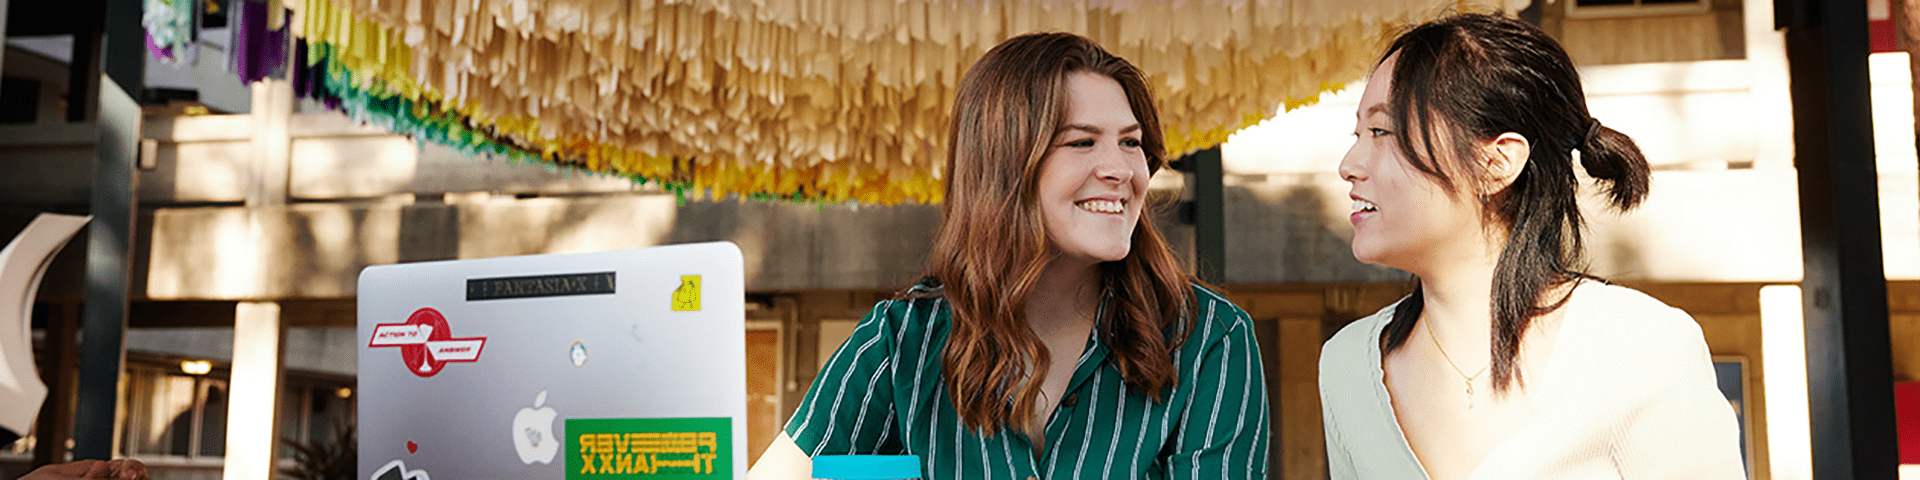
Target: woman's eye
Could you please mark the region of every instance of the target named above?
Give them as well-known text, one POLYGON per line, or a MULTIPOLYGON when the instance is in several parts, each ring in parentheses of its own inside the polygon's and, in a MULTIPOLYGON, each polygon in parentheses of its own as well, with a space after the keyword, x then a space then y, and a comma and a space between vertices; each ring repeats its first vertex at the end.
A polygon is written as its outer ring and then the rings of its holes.
POLYGON ((1089 148, 1095 146, 1095 141, 1092 139, 1081 139, 1079 140, 1075 140, 1064 143, 1063 146, 1075 148, 1089 148))
POLYGON ((1136 148, 1141 147, 1142 143, 1139 139, 1131 138, 1125 138, 1121 140, 1120 144, 1125 147, 1132 148, 1136 148))
POLYGON ((1380 128, 1371 128, 1367 130, 1370 137, 1380 137, 1387 136, 1392 134, 1392 132, 1388 130, 1380 128))

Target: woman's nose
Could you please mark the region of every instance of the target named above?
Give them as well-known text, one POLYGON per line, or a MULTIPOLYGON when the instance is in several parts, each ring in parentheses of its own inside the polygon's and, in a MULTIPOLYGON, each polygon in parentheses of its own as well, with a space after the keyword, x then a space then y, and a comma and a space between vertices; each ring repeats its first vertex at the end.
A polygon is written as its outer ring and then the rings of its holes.
POLYGON ((1353 182, 1365 178, 1364 170, 1361 168, 1360 161, 1361 154, 1359 153, 1360 145, 1355 145, 1348 150, 1341 160, 1337 167, 1337 173, 1344 181, 1353 182))
POLYGON ((1124 183, 1130 181, 1134 174, 1128 155, 1116 148, 1098 154, 1095 160, 1094 174, 1102 180, 1109 180, 1124 183))

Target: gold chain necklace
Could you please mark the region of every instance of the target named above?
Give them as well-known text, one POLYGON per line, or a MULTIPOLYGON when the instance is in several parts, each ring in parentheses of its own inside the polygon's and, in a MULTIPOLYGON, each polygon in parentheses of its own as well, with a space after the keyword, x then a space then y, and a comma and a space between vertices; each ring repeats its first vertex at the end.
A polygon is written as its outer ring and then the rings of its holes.
POLYGON ((1474 384, 1478 377, 1485 373, 1490 366, 1490 362, 1472 375, 1468 375, 1454 363, 1437 340, 1437 336, 1431 326, 1431 321, 1421 321, 1420 323, 1425 324, 1431 340, 1446 362, 1464 381, 1469 409, 1474 407, 1473 399, 1475 391, 1474 384))

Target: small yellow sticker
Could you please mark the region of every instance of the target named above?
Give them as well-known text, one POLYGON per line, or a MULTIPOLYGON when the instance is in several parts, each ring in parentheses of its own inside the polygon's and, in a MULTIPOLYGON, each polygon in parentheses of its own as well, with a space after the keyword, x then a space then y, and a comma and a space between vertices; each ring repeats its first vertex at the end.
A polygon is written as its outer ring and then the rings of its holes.
POLYGON ((699 311, 701 307, 701 276, 694 275, 681 276, 679 287, 672 294, 671 311, 699 311))

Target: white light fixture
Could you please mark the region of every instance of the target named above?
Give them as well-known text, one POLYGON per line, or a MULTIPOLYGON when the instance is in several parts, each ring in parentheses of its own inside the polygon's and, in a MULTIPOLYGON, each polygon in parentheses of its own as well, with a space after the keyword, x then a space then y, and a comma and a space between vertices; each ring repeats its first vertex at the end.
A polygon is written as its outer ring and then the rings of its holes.
POLYGON ((1768 449, 1772 479, 1803 480, 1812 478, 1811 457, 1811 439, 1806 364, 1805 327, 1802 305, 1802 291, 1797 285, 1768 285, 1759 290, 1762 328, 1762 374, 1765 381, 1766 415, 1768 426, 1768 449))
POLYGON ((180 364, 181 371, 191 375, 204 375, 210 373, 211 369, 211 365, 210 361, 204 360, 183 360, 180 364))

